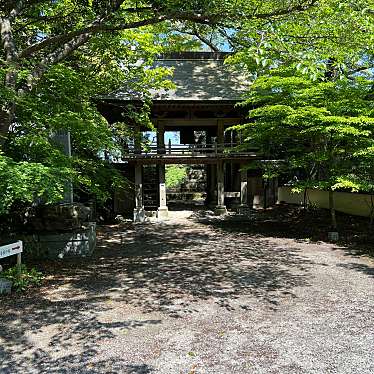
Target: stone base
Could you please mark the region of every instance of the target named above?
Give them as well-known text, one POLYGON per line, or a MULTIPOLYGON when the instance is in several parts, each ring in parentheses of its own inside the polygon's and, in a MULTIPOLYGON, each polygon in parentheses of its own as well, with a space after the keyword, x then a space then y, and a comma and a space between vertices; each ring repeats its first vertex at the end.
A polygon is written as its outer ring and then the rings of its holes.
POLYGON ((157 212, 157 216, 158 220, 164 220, 169 218, 169 212, 167 207, 159 207, 157 212))
POLYGON ((254 195, 253 198, 253 209, 263 209, 264 207, 264 196, 260 195, 254 195))
POLYGON ((79 230, 83 223, 92 221, 92 209, 82 204, 75 203, 73 204, 69 204, 49 205, 37 207, 33 215, 28 220, 28 228, 29 232, 58 232, 75 230, 79 230))
POLYGON ((62 259, 66 257, 87 257, 91 256, 96 246, 96 222, 85 223, 85 226, 73 232, 68 232, 52 234, 39 234, 20 236, 20 238, 24 243, 24 252, 29 258, 56 259, 62 259))
POLYGON ((146 213, 145 212, 144 207, 140 208, 135 208, 134 210, 133 217, 133 221, 136 222, 145 222, 146 217, 146 213))
POLYGON ((220 205, 222 206, 216 206, 214 211, 215 215, 220 216, 218 215, 223 215, 227 214, 227 209, 225 205, 220 205))

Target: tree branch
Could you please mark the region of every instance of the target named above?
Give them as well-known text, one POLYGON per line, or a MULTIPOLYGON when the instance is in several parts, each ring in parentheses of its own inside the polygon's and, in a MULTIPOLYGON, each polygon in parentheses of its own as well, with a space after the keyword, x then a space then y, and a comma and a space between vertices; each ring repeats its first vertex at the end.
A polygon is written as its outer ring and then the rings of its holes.
POLYGON ((67 57, 78 48, 87 42, 91 38, 92 34, 84 34, 71 41, 63 45, 63 47, 50 54, 42 60, 32 72, 29 77, 28 82, 30 89, 34 83, 37 79, 41 78, 51 65, 56 64, 63 60, 67 57))
MULTIPOLYGON (((60 48, 46 56, 41 62, 34 70, 31 74, 29 78, 29 85, 32 86, 34 82, 42 76, 47 70, 49 66, 57 63, 63 60, 69 56, 73 52, 88 41, 96 32, 107 31, 109 30, 109 27, 105 27, 98 29, 92 29, 95 31, 88 32, 84 34, 79 35, 73 39, 66 43, 60 48)), ((162 22, 164 20, 161 16, 156 18, 150 19, 137 22, 121 26, 118 30, 133 28, 156 23, 162 22)), ((110 30, 117 30, 117 28, 110 27, 110 30)))
POLYGON ((318 1, 319 0, 310 0, 308 1, 300 1, 300 3, 294 6, 278 10, 273 12, 267 13, 263 13, 255 14, 253 18, 264 19, 275 18, 281 16, 288 15, 297 12, 303 12, 316 5, 318 1))
POLYGON ((220 52, 220 49, 215 45, 208 39, 199 33, 199 32, 196 27, 197 26, 193 26, 193 31, 181 30, 179 30, 177 29, 178 32, 196 37, 197 38, 204 44, 208 46, 212 51, 216 52, 220 52))
POLYGON ((31 55, 37 52, 42 50, 47 47, 57 43, 66 42, 82 35, 91 34, 91 35, 96 34, 101 32, 116 31, 135 28, 159 23, 164 21, 167 18, 161 16, 151 18, 126 24, 116 25, 109 25, 102 23, 98 20, 86 28, 69 32, 68 33, 55 36, 48 38, 25 49, 19 54, 19 58, 29 57, 31 55))
MULTIPOLYGON (((200 24, 226 26, 221 22, 222 18, 222 14, 203 15, 180 11, 166 13, 139 21, 117 25, 107 25, 108 17, 104 18, 100 17, 89 26, 85 28, 73 31, 63 34, 50 37, 32 45, 26 48, 19 54, 19 58, 23 58, 28 57, 56 43, 67 42, 74 38, 88 33, 93 34, 102 32, 115 31, 140 27, 159 23, 168 19, 172 21, 189 21, 200 24)), ((318 0, 311 0, 306 3, 303 2, 295 6, 267 13, 257 13, 247 16, 241 15, 240 18, 248 20, 255 19, 267 19, 290 14, 294 12, 306 10, 315 4, 318 0)), ((123 10, 131 13, 149 11, 155 10, 151 7, 144 7, 138 8, 127 8, 123 10)), ((225 18, 232 21, 238 19, 238 14, 227 14, 225 18)), ((202 41, 214 50, 217 47, 213 47, 205 37, 202 41)), ((115 7, 118 9, 123 2, 122 0, 116 3, 115 7)), ((194 35, 201 40, 199 35, 194 35)))

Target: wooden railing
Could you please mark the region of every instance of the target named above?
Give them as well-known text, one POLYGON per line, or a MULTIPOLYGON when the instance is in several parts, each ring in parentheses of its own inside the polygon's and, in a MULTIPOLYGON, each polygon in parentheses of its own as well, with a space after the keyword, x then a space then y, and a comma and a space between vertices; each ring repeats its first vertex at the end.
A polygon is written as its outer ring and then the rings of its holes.
POLYGON ((126 152, 129 156, 144 155, 161 155, 184 156, 213 155, 216 154, 241 153, 249 153, 256 152, 257 149, 247 149, 243 151, 238 148, 238 144, 229 143, 221 144, 216 143, 210 144, 171 144, 170 142, 164 146, 159 146, 153 145, 147 146, 143 146, 142 149, 138 149, 133 146, 128 148, 126 152))

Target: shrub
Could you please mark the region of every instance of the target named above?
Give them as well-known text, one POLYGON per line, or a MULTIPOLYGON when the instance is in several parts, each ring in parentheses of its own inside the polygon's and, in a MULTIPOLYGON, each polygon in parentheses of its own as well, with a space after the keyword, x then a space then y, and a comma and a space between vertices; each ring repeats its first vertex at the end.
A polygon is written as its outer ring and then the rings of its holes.
POLYGON ((21 265, 20 269, 16 266, 12 267, 1 273, 1 277, 9 280, 13 283, 12 288, 17 292, 23 292, 32 286, 40 285, 43 277, 41 272, 37 271, 35 268, 27 269, 26 265, 21 265))
POLYGON ((167 188, 175 188, 180 187, 181 184, 186 180, 187 176, 187 168, 186 166, 178 165, 167 165, 166 170, 166 184, 167 188))

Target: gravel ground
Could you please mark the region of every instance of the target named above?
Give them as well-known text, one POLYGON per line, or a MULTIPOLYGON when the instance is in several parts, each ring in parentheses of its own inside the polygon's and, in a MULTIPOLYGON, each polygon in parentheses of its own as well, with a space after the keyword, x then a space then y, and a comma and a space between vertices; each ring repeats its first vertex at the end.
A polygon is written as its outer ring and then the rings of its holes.
POLYGON ((244 220, 224 221, 180 214, 168 222, 103 227, 95 259, 55 265, 41 290, 19 299, 0 299, 0 373, 116 373, 137 374, 160 373, 168 374, 237 373, 374 373, 374 260, 361 256, 356 256, 346 248, 325 243, 257 235, 245 230, 251 223, 244 220))

